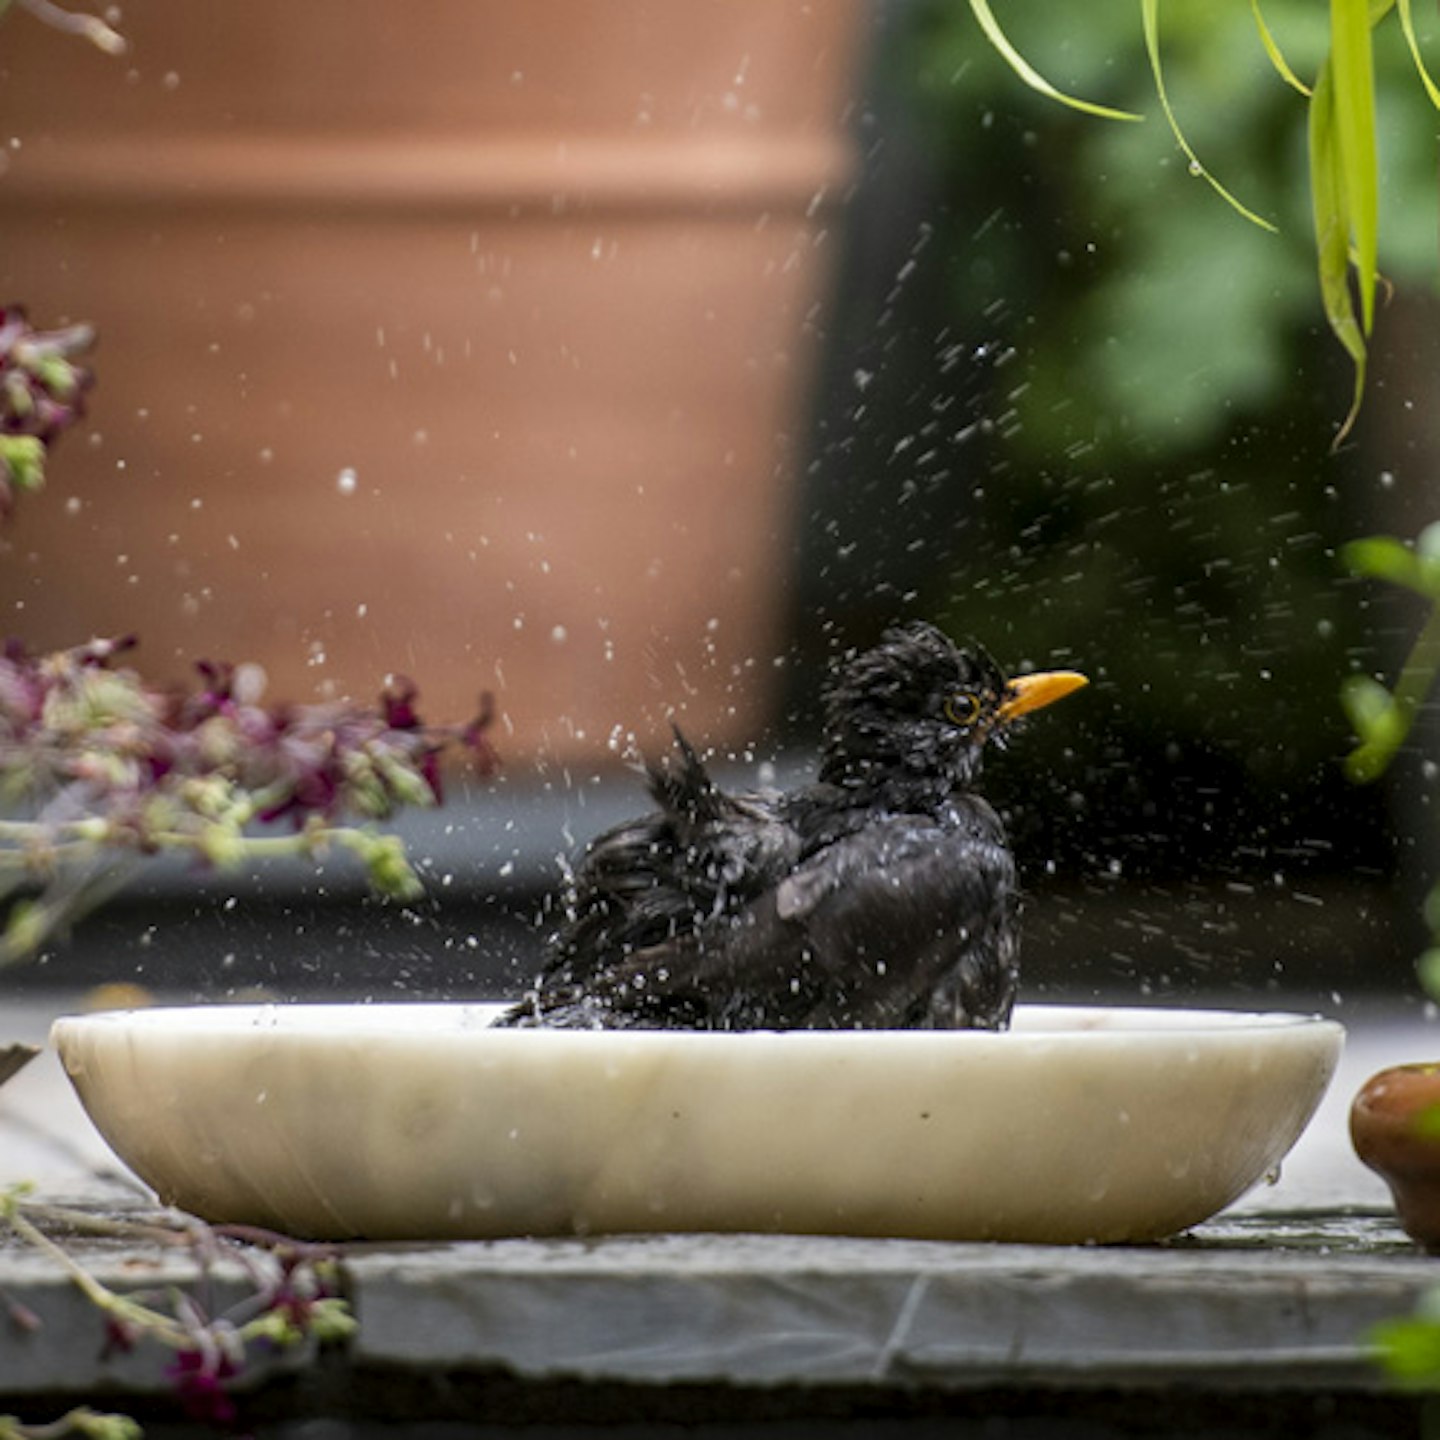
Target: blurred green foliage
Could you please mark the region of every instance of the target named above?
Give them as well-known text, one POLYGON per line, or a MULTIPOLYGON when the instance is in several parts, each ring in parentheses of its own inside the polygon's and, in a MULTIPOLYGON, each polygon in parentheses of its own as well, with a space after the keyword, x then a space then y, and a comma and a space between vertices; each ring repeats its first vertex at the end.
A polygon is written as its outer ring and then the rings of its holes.
MULTIPOLYGON (((1188 139, 1211 173, 1244 203, 1279 226, 1276 237, 1244 224, 1190 168, 1161 117, 1135 6, 1099 0, 1074 18, 1038 0, 1013 0, 1004 7, 1005 27, 1019 50, 1062 88, 1150 118, 1138 125, 1103 122, 1066 112, 1019 85, 1008 65, 983 42, 967 9, 950 3, 921 3, 901 62, 912 75, 922 109, 955 174, 968 172, 998 127, 1017 129, 1037 154, 1033 178, 1058 215, 1084 230, 1097 258, 1064 324, 1046 324, 1043 378, 1063 376, 1082 348, 1085 364, 1084 418, 1114 437, 1133 430, 1172 449, 1213 434, 1238 407, 1256 409, 1277 403, 1292 375, 1286 336, 1323 318, 1315 289, 1306 142, 1307 100, 1282 82, 1263 51, 1249 4, 1164 7, 1161 38, 1167 90, 1188 139), (1203 357, 1203 365, 1176 364, 1186 354, 1203 357)), ((1435 112, 1424 94, 1399 26, 1379 26, 1374 35, 1380 152, 1382 268, 1398 283, 1435 285, 1435 112)), ((1329 37, 1327 7, 1301 0, 1273 0, 1264 7, 1268 25, 1299 73, 1312 76, 1325 57, 1329 37)), ((1054 388, 1037 384, 1018 409, 1028 428, 1041 438, 1059 399, 1054 388)), ((1045 261, 1023 242, 1009 259, 1012 270, 1045 261)), ((1440 38, 1440 21, 1426 16, 1416 29, 1422 47, 1440 38)), ((1069 263, 1058 249, 1050 264, 1069 263)))
MULTIPOLYGON (((1346 785, 1341 764, 1352 735, 1332 697, 1342 676, 1382 665, 1366 586, 1343 571, 1338 551, 1362 524, 1377 465, 1359 446, 1334 458, 1329 442, 1351 396, 1349 360, 1330 335, 1317 293, 1306 153, 1306 101, 1274 73, 1247 5, 1165 7, 1161 34, 1168 97, 1197 155, 1230 192, 1278 226, 1274 235, 1246 222, 1190 169, 1159 109, 1137 10, 1129 0, 1101 0, 1072 14, 1040 0, 1009 0, 1000 16, 1017 49, 1063 91, 1148 116, 1140 125, 1080 116, 1025 88, 955 0, 922 0, 906 8, 882 58, 882 83, 915 130, 925 162, 916 244, 878 317, 847 425, 832 425, 830 470, 844 462, 868 476, 849 501, 829 500, 827 568, 886 600, 872 577, 908 574, 910 603, 959 634, 975 634, 1008 663, 1072 663, 1097 678, 1088 722, 1035 729, 1015 766, 1067 792, 1039 840, 1047 854, 1179 868, 1214 863, 1266 872, 1374 858, 1384 828, 1383 803, 1346 785), (863 529, 883 512, 889 550, 863 529)), ((1382 197, 1382 272, 1402 296, 1435 287, 1435 117, 1397 26, 1376 31, 1382 197)), ((1329 42, 1325 6, 1274 0, 1265 17, 1296 70, 1313 74, 1329 42)), ((835 580, 822 602, 845 628, 849 593, 835 580)))
MULTIPOLYGON (((1378 536, 1352 542, 1345 547, 1344 560, 1351 572, 1412 592, 1427 603, 1428 613, 1392 690, 1369 674, 1352 674, 1343 685, 1340 697, 1358 742, 1345 761, 1348 775, 1363 784, 1381 777, 1410 736, 1415 723, 1440 674, 1440 523, 1431 523, 1412 546, 1390 536, 1378 536)), ((1440 893, 1432 903, 1440 904, 1440 893)))
POLYGON ((1432 1390, 1440 1384, 1440 1291, 1431 1290, 1420 1298, 1412 1315, 1383 1322, 1373 1327, 1369 1338, 1377 1360, 1393 1380, 1410 1387, 1432 1390))

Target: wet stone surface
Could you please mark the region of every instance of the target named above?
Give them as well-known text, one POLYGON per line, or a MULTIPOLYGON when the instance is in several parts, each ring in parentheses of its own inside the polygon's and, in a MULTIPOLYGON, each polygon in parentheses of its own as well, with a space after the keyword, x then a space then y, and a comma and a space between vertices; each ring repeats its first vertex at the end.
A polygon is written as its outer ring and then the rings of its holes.
POLYGON ((1228 1212, 1192 1231, 1164 1243, 1166 1249, 1209 1251, 1260 1250, 1272 1254, 1393 1256, 1414 1257, 1419 1253, 1388 1210, 1352 1208, 1329 1211, 1265 1212, 1228 1212))

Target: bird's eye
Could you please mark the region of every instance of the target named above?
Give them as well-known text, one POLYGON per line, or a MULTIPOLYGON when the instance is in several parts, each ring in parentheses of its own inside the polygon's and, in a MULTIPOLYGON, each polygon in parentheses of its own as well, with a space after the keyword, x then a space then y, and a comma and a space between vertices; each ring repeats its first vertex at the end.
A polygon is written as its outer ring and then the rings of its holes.
POLYGON ((945 717, 952 723, 958 726, 967 726, 974 723, 979 713, 980 703, 976 696, 967 692, 958 692, 947 697, 943 706, 945 717))

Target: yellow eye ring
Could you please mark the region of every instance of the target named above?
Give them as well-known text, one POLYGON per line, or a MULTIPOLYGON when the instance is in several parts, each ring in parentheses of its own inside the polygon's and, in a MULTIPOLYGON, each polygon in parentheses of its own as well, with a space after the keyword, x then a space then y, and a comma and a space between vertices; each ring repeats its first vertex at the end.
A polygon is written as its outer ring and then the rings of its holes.
POLYGON ((975 695, 965 692, 960 692, 946 697, 943 706, 944 714, 947 720, 958 726, 967 726, 973 724, 979 715, 980 703, 975 695))

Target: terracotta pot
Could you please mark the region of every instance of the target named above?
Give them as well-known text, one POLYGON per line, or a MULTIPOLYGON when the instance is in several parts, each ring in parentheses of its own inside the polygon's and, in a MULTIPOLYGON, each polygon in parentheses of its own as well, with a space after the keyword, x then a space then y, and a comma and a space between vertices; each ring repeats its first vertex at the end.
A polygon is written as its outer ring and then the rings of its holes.
POLYGON ((1359 1091, 1353 1103, 1350 1118, 1352 1142, 1361 1161, 1382 1176, 1390 1187, 1400 1222, 1407 1233, 1429 1251, 1440 1251, 1440 1063, 1413 1063, 1386 1069, 1373 1076, 1359 1091))
POLYGON ((434 0, 421 15, 395 0, 154 0, 123 15, 132 52, 117 62, 16 14, 5 22, 0 114, 15 143, 0 161, 0 298, 23 299, 38 323, 92 318, 102 334, 90 432, 69 437, 52 462, 52 495, 22 505, 0 573, 0 630, 44 647, 135 629, 148 670, 181 679, 198 657, 259 660, 276 695, 372 694, 392 668, 416 677, 433 718, 460 718, 487 687, 505 711, 507 758, 596 759, 616 732, 659 733, 672 706, 707 740, 738 744, 766 719, 790 536, 795 443, 833 246, 828 237, 852 170, 846 123, 863 6, 847 3, 434 0))

